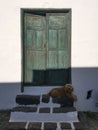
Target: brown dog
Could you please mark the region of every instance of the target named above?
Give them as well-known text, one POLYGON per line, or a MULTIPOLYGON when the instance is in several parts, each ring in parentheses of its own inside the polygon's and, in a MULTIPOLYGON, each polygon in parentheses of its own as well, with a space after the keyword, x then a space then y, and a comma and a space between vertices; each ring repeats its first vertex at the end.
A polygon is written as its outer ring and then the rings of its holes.
POLYGON ((73 94, 73 88, 71 84, 67 84, 62 87, 60 88, 55 88, 50 91, 47 95, 49 97, 55 98, 58 97, 65 97, 66 96, 73 99, 75 101, 77 101, 77 96, 73 94))

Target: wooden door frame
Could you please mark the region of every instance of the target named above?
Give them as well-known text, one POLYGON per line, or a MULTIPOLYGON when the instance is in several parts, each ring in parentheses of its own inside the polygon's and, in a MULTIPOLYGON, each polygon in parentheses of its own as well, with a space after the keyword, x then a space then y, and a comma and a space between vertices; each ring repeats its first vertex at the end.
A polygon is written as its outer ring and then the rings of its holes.
MULTIPOLYGON (((21 65, 21 92, 25 91, 24 90, 24 85, 25 87, 24 82, 24 74, 25 76, 24 72, 25 73, 24 69, 25 57, 24 58, 25 53, 24 40, 25 42, 24 37, 25 37, 24 30, 25 32, 24 27, 24 17, 25 13, 28 13, 41 14, 45 15, 47 13, 69 13, 70 17, 70 21, 71 23, 71 18, 72 10, 70 8, 64 9, 38 9, 26 8, 22 8, 20 9, 21 15, 20 14, 21 20, 21 58, 22 56, 21 65)), ((69 41, 70 45, 70 51, 69 49, 70 57, 70 62, 69 73, 69 77, 70 77, 69 81, 71 84, 71 26, 70 28, 70 39, 69 37, 70 43, 69 41)))

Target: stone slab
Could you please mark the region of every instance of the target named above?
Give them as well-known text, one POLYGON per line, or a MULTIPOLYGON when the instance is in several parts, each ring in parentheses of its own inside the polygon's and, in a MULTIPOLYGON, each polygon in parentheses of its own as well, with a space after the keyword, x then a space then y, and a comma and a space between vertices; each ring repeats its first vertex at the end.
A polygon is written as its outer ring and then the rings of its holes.
POLYGON ((57 126, 57 123, 47 122, 45 123, 44 124, 44 130, 56 130, 57 126))
POLYGON ((53 108, 53 113, 62 113, 73 112, 77 110, 73 107, 64 107, 60 108, 53 108))
POLYGON ((28 129, 29 130, 41 130, 42 123, 40 122, 31 122, 30 124, 29 122, 28 129))
POLYGON ((71 125, 72 124, 63 122, 61 123, 60 124, 61 130, 66 130, 64 129, 71 130, 71 125))
POLYGON ((12 110, 12 112, 16 112, 14 111, 21 112, 37 112, 37 107, 29 107, 25 106, 27 107, 23 106, 17 106, 19 107, 14 107, 12 110))
POLYGON ((38 105, 40 102, 40 96, 35 96, 37 95, 31 96, 33 95, 17 95, 16 98, 16 103, 20 105, 30 105, 34 104, 38 105))
POLYGON ((42 102, 45 103, 49 103, 50 98, 45 95, 42 95, 42 102))
POLYGON ((56 97, 58 98, 53 98, 52 101, 53 103, 57 103, 61 105, 61 107, 73 107, 73 100, 71 98, 65 97, 56 97))
POLYGON ((50 113, 50 108, 40 108, 39 111, 39 113, 50 113))
POLYGON ((25 129, 26 123, 27 122, 9 122, 8 126, 7 126, 6 130, 27 130, 25 129))

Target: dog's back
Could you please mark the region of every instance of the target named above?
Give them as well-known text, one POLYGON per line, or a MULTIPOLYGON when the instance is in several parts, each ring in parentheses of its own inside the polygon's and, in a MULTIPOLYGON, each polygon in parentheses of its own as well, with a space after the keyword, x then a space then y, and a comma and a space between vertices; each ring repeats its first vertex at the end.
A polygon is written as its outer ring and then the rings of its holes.
POLYGON ((62 97, 66 96, 64 89, 64 87, 60 87, 62 88, 55 88, 50 91, 47 95, 49 97, 55 98, 58 97, 62 97))

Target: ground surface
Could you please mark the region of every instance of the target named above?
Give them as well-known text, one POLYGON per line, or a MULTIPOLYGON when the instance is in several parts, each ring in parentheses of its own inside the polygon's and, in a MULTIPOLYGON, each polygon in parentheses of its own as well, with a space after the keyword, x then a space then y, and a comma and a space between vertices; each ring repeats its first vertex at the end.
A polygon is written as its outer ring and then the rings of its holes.
MULTIPOLYGON (((84 127, 85 127, 84 130, 98 130, 98 113, 84 112, 79 112, 79 118, 84 127)), ((0 130, 5 130, 5 127, 7 127, 10 116, 10 110, 5 110, 7 111, 0 111, 0 130)))
POLYGON ((98 130, 98 111, 97 113, 87 112, 79 112, 79 118, 85 129, 83 130, 98 130))
POLYGON ((7 127, 9 121, 10 115, 11 110, 10 112, 10 110, 3 111, 5 110, 1 111, 0 109, 0 130, 5 130, 5 127, 7 127))

